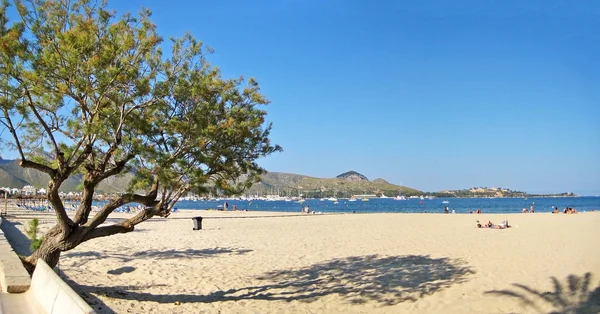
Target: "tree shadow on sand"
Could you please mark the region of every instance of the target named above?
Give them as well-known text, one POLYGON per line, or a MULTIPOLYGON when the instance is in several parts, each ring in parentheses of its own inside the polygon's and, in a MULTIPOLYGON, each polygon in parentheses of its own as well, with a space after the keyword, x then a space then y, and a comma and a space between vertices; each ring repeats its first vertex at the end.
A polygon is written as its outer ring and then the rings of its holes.
POLYGON ((600 284, 594 289, 591 283, 593 275, 589 272, 582 276, 569 275, 565 281, 564 285, 555 277, 550 277, 554 287, 554 291, 550 291, 542 292, 531 287, 522 284, 512 283, 515 289, 511 290, 488 291, 484 294, 489 294, 520 299, 524 307, 530 307, 541 313, 545 312, 539 306, 549 306, 553 308, 549 313, 552 314, 577 314, 600 313, 600 284))
POLYGON ((249 249, 227 248, 217 248, 199 249, 195 249, 177 250, 173 249, 167 250, 155 250, 139 251, 132 254, 98 252, 96 251, 66 252, 62 254, 62 258, 77 257, 80 259, 71 266, 76 267, 80 267, 91 261, 101 258, 109 258, 118 259, 120 262, 125 263, 146 258, 152 258, 164 260, 167 259, 204 258, 211 257, 220 254, 228 254, 241 255, 254 251, 249 249))
POLYGON ((128 290, 115 294, 115 287, 80 286, 90 293, 103 294, 113 298, 164 303, 183 302, 187 303, 198 302, 202 303, 246 300, 250 299, 312 302, 324 296, 337 295, 353 305, 373 301, 383 306, 396 304, 407 301, 414 301, 449 287, 466 281, 474 271, 461 260, 446 258, 434 258, 418 255, 383 257, 376 255, 370 255, 336 259, 299 269, 271 271, 255 279, 265 282, 264 284, 213 292, 207 295, 183 294, 168 294, 162 295, 139 291, 128 290))

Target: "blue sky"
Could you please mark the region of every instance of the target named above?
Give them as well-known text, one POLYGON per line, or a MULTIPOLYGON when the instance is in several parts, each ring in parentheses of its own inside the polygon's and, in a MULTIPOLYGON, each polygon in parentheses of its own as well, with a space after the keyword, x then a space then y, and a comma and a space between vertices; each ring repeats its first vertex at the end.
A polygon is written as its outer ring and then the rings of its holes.
POLYGON ((572 192, 588 195, 600 195, 600 1, 353 1, 282 0, 276 1, 112 1, 108 4, 120 12, 137 11, 142 5, 154 11, 153 20, 163 36, 179 36, 189 31, 216 51, 209 59, 229 77, 241 75, 256 77, 270 100, 268 120, 274 123, 272 139, 285 150, 260 161, 267 170, 302 174, 319 177, 332 177, 349 170, 356 170, 371 179, 382 177, 390 182, 428 191, 466 188, 474 186, 498 186, 531 192, 572 192))

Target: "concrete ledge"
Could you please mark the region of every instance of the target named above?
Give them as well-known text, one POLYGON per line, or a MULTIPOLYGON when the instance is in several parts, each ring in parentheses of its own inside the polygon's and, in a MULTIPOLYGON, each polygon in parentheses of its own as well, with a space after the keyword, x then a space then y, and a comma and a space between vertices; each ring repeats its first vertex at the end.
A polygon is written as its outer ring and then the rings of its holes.
MULTIPOLYGON (((2 230, 0 228, 0 285, 2 288, 2 292, 15 293, 22 293, 28 290, 31 284, 31 278, 23 266, 21 261, 8 242, 2 230)), ((2 222, 2 218, 0 218, 0 226, 2 222)))
POLYGON ((39 259, 31 281, 31 287, 27 292, 19 294, 8 294, 4 293, 0 294, 0 314, 4 311, 6 313, 38 313, 83 314, 92 314, 96 312, 41 259, 39 259))
POLYGON ((31 287, 27 294, 38 303, 43 310, 47 313, 89 314, 95 312, 82 298, 51 269, 41 258, 37 262, 36 268, 33 275, 31 287))

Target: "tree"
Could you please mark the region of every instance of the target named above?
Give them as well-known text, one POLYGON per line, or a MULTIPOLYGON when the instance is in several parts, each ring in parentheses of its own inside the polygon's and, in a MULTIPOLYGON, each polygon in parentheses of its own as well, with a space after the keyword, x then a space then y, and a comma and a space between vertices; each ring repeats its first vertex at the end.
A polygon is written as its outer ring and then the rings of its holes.
POLYGON ((47 198, 56 214, 57 224, 47 232, 41 245, 31 256, 21 258, 31 273, 40 257, 53 267, 58 263, 61 252, 71 250, 81 243, 96 238, 133 231, 136 225, 154 216, 167 217, 176 201, 187 192, 202 194, 217 191, 232 194, 240 193, 257 181, 264 170, 255 162, 260 158, 282 149, 268 140, 272 124, 265 122, 266 111, 259 107, 268 103, 255 79, 224 79, 219 70, 208 62, 207 57, 213 52, 188 34, 180 38, 171 38, 169 56, 164 56, 161 47, 163 43, 150 19, 151 11, 141 10, 137 18, 128 13, 119 17, 102 1, 80 0, 45 0, 13 1, 21 19, 15 22, 9 21, 7 10, 9 3, 4 0, 0 6, 0 102, 2 110, 0 122, 12 137, 1 144, 19 153, 21 166, 42 171, 49 176, 47 198), (134 177, 125 193, 115 196, 95 214, 91 213, 93 197, 98 184, 104 180, 130 172, 134 177), (77 174, 82 176, 82 200, 74 215, 69 216, 59 195, 59 188, 66 179, 77 174), (146 208, 133 217, 116 224, 101 226, 114 210, 129 203, 143 204, 146 208))

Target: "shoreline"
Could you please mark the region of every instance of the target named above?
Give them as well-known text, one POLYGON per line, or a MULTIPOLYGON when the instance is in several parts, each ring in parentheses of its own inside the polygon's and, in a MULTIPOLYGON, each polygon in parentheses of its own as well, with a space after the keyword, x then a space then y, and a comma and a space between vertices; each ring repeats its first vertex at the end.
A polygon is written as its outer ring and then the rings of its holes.
MULTIPOLYGON (((177 212, 172 212, 167 218, 157 217, 150 218, 150 220, 189 219, 204 213, 203 219, 221 219, 244 218, 273 218, 288 217, 321 216, 350 215, 376 215, 380 214, 391 215, 415 215, 419 216, 426 215, 439 216, 437 215, 458 216, 472 215, 474 218, 487 215, 496 216, 510 215, 521 216, 533 216, 537 215, 568 216, 586 214, 600 213, 600 210, 583 211, 579 211, 575 214, 555 213, 547 211, 537 211, 534 213, 510 212, 501 213, 497 212, 488 213, 484 212, 479 214, 475 213, 455 212, 457 213, 431 212, 371 212, 367 211, 351 212, 334 211, 328 212, 324 211, 309 214, 300 212, 282 211, 252 210, 239 210, 235 211, 231 210, 225 211, 217 209, 178 209, 177 212), (221 214, 227 216, 217 216, 221 214)), ((47 220, 53 219, 55 215, 54 212, 42 211, 35 211, 9 206, 6 218, 11 219, 28 219, 39 218, 47 220)), ((131 211, 130 213, 118 212, 113 212, 106 220, 121 219, 134 216, 138 211, 131 211)), ((67 214, 72 217, 75 211, 68 211, 67 214)))

